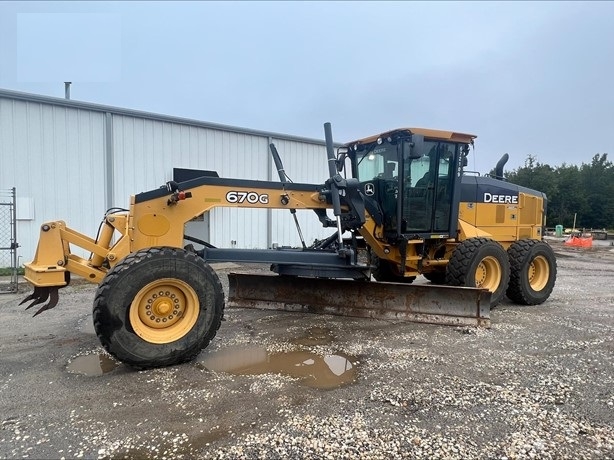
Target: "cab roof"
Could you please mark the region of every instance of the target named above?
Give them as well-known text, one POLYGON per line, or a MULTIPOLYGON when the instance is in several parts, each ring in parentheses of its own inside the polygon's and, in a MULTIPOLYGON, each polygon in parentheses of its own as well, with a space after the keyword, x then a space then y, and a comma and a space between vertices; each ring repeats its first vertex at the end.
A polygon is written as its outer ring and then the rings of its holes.
POLYGON ((399 133, 418 134, 423 136, 427 139, 433 139, 447 141, 469 143, 473 143, 473 140, 478 137, 472 134, 468 134, 448 131, 420 128, 399 128, 379 134, 371 136, 361 139, 346 143, 345 146, 349 146, 357 143, 366 144, 374 142, 381 137, 387 137, 399 133))

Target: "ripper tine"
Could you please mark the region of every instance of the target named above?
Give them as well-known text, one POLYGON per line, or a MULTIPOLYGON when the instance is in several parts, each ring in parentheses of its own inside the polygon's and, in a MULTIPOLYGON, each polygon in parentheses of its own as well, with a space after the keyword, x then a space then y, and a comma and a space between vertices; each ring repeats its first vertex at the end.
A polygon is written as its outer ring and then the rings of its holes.
POLYGON ((42 303, 49 298, 49 288, 41 288, 41 290, 38 294, 37 296, 31 304, 26 307, 26 310, 28 310, 34 306, 35 305, 39 305, 37 304, 42 303))
POLYGON ((41 293, 41 291, 45 289, 40 287, 35 287, 33 292, 25 298, 18 304, 21 305, 31 300, 38 299, 41 293))
POLYGON ((37 298, 34 293, 33 293, 29 295, 20 302, 19 305, 21 305, 27 302, 36 298, 37 298))
POLYGON ((55 288, 49 288, 48 293, 49 298, 49 302, 39 309, 33 316, 34 317, 47 310, 49 310, 53 308, 57 305, 59 298, 58 287, 53 287, 55 288))
POLYGON ((34 301, 25 309, 27 310, 33 306, 44 302, 49 298, 49 294, 50 288, 46 287, 41 287, 43 288, 36 288, 34 294, 33 292, 33 296, 35 296, 34 301))
POLYGON ((27 306, 25 310, 27 310, 34 306, 35 305, 42 303, 47 299, 35 299, 31 304, 27 306))

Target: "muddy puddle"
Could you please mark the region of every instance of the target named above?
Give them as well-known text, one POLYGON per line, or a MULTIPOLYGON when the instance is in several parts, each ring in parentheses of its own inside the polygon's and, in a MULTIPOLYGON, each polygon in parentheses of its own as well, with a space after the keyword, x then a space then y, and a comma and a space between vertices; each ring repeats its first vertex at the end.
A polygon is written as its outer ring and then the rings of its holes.
POLYGON ((68 364, 66 368, 68 372, 87 376, 100 376, 110 372, 119 366, 119 363, 113 359, 103 354, 92 354, 90 355, 80 356, 75 358, 68 364))
MULTIPOLYGON (((300 379, 301 383, 309 387, 323 389, 331 389, 340 387, 354 382, 357 376, 356 359, 341 353, 320 355, 306 350, 300 350, 278 353, 268 353, 264 347, 254 346, 243 346, 241 347, 229 347, 208 354, 200 359, 200 364, 209 370, 239 375, 281 374, 300 379)), ((330 344, 334 339, 329 330, 315 328, 310 330, 308 334, 291 342, 307 346, 330 344)))

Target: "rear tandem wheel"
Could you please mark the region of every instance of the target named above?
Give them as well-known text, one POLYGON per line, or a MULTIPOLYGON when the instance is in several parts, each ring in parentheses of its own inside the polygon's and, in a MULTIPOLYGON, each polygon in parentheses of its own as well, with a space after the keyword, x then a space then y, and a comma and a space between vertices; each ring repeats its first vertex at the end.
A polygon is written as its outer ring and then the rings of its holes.
POLYGON ((538 240, 524 239, 514 243, 509 247, 508 252, 511 268, 510 282, 507 292, 507 296, 516 303, 527 305, 535 305, 543 303, 550 295, 555 284, 557 271, 555 255, 550 246, 545 242, 538 240))
POLYGON ((224 307, 224 294, 220 281, 213 269, 195 254, 176 248, 163 247, 144 249, 128 256, 107 273, 96 293, 93 313, 95 330, 104 348, 122 362, 140 369, 173 365, 191 360, 206 346, 215 335, 220 326, 224 307))
POLYGON ((446 278, 446 284, 453 286, 461 286, 483 288, 489 290, 492 294, 490 307, 493 307, 500 303, 506 292, 510 277, 510 266, 507 253, 499 243, 491 239, 480 237, 474 237, 461 242, 455 249, 447 265, 446 278))

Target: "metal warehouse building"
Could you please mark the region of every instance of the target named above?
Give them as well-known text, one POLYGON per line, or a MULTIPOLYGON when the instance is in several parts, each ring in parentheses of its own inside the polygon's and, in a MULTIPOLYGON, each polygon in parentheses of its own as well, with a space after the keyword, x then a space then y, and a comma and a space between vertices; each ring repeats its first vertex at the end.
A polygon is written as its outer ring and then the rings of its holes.
MULTIPOLYGON (((4 90, 0 90, 0 190, 16 188, 16 216, 20 263, 31 260, 36 249, 40 224, 50 220, 63 220, 73 229, 94 237, 105 211, 112 207, 128 208, 130 195, 157 188, 173 178, 173 168, 182 168, 217 171, 220 177, 262 180, 279 180, 268 147, 269 143, 274 142, 284 162, 285 170, 294 182, 321 183, 328 177, 325 145, 323 141, 222 125, 77 101, 4 90)), ((188 223, 188 233, 219 247, 268 248, 275 244, 296 246, 301 243, 289 211, 228 208, 215 208, 207 218, 188 223)), ((311 211, 297 211, 298 218, 307 243, 330 234, 330 229, 324 229, 311 211)))

